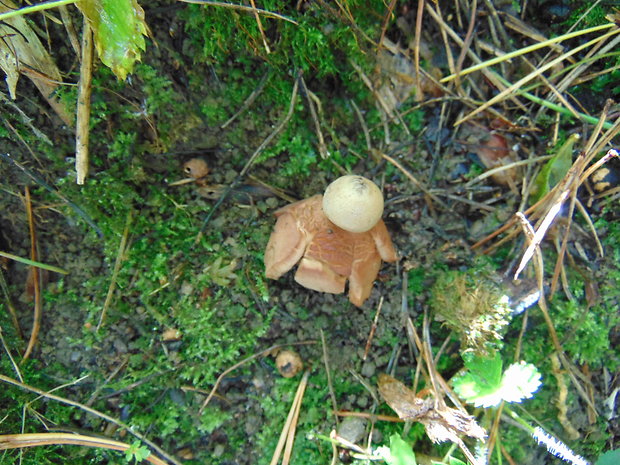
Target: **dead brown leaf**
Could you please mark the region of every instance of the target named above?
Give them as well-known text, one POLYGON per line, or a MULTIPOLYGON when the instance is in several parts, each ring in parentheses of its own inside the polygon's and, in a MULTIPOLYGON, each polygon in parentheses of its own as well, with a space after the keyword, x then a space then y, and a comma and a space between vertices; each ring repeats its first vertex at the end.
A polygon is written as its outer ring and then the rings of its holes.
POLYGON ((431 397, 424 399, 420 398, 401 382, 386 374, 379 374, 378 386, 380 394, 401 419, 421 422, 425 427, 426 433, 434 443, 451 441, 459 445, 469 460, 475 463, 474 459, 464 445, 459 435, 463 434, 467 436, 482 440, 486 437, 486 431, 478 425, 473 417, 457 409, 451 408, 431 397))

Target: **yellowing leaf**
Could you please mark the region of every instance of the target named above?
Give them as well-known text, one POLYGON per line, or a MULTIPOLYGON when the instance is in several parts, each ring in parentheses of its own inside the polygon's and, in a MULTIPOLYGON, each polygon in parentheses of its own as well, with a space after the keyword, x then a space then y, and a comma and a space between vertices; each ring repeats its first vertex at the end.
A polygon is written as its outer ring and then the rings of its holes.
POLYGON ((113 71, 117 77, 123 80, 133 69, 135 62, 141 59, 141 51, 145 51, 145 36, 149 33, 144 17, 144 11, 136 0, 82 0, 76 4, 87 18, 94 33, 95 46, 101 61, 113 71))

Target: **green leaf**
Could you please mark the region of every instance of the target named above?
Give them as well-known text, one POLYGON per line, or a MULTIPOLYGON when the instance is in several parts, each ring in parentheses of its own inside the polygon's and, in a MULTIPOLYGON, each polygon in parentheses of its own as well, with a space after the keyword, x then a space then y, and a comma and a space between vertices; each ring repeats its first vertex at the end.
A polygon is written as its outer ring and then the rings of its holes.
POLYGON ((495 353, 492 358, 468 355, 465 361, 465 365, 468 371, 454 378, 453 382, 454 388, 458 395, 468 402, 473 404, 477 407, 489 407, 496 406, 501 402, 520 402, 524 399, 532 397, 533 393, 541 386, 540 374, 535 366, 522 362, 510 365, 505 372, 501 374, 502 362, 499 354, 495 353))
POLYGON ((129 462, 133 460, 138 463, 147 458, 150 454, 150 450, 145 446, 141 445, 140 441, 134 441, 131 445, 125 452, 125 459, 129 462))
POLYGON ((95 45, 101 61, 113 71, 118 78, 124 80, 133 69, 135 62, 141 59, 141 51, 145 51, 145 36, 149 33, 144 17, 144 11, 136 0, 82 0, 76 4, 88 19, 94 34, 95 45))
POLYGON ((450 457, 449 460, 449 465, 467 465, 466 462, 464 462, 456 458, 452 457, 450 457))
POLYGON ((596 465, 615 465, 620 463, 620 449, 616 449, 611 451, 606 452, 599 457, 595 464, 596 465))
POLYGON ((492 395, 498 390, 501 384, 502 370, 502 361, 499 354, 495 352, 492 357, 476 356, 471 353, 464 354, 465 365, 467 372, 459 376, 454 379, 454 387, 457 394, 468 402, 472 402, 476 399, 492 395))
POLYGON ((574 143, 580 138, 579 134, 572 134, 560 148, 557 152, 544 166, 536 178, 531 193, 531 204, 535 203, 548 193, 554 187, 562 180, 572 165, 572 155, 574 143))
POLYGON ((397 434, 393 434, 390 438, 390 445, 389 450, 387 447, 383 446, 377 449, 377 454, 383 458, 388 465, 417 465, 414 452, 412 450, 411 446, 406 442, 397 434))

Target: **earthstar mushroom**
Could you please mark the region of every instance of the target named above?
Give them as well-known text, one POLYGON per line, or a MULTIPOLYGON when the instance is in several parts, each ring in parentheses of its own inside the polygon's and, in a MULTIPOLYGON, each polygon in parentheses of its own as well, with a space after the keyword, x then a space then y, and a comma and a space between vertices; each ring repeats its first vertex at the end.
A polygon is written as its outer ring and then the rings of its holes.
POLYGON ((264 260, 266 278, 277 279, 299 262, 294 279, 304 287, 321 292, 336 293, 344 292, 346 280, 349 281, 349 301, 360 307, 370 294, 382 261, 391 262, 397 261, 398 257, 381 216, 383 211, 383 198, 378 186, 362 176, 347 175, 338 179, 328 186, 324 195, 317 195, 286 206, 276 211, 277 221, 266 248, 264 260))

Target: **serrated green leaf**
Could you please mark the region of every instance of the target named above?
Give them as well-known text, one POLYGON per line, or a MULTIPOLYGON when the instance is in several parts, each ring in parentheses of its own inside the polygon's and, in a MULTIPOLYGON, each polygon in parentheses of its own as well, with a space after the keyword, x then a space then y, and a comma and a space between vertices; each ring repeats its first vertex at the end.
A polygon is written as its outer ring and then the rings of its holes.
POLYGON ((501 396, 504 401, 509 402, 520 402, 525 399, 532 397, 533 393, 538 390, 541 384, 541 374, 534 365, 525 363, 524 361, 510 365, 502 377, 501 388, 501 396))
POLYGON ((145 36, 149 33, 144 16, 144 11, 136 0, 82 0, 76 4, 87 18, 94 34, 95 45, 101 61, 113 71, 118 78, 124 80, 133 69, 135 62, 140 60, 141 52, 145 50, 145 36))
POLYGON ((468 371, 456 377, 453 381, 455 392, 467 402, 479 407, 490 407, 498 405, 501 401, 512 402, 518 402, 530 397, 541 386, 540 374, 535 366, 523 362, 512 364, 503 374, 501 373, 502 363, 500 355, 496 353, 492 358, 477 356, 467 356, 465 364, 468 371))
POLYGON ((580 138, 579 134, 572 134, 560 148, 557 152, 544 166, 536 178, 530 196, 531 204, 535 203, 545 195, 562 180, 572 165, 572 153, 575 142, 580 138))

